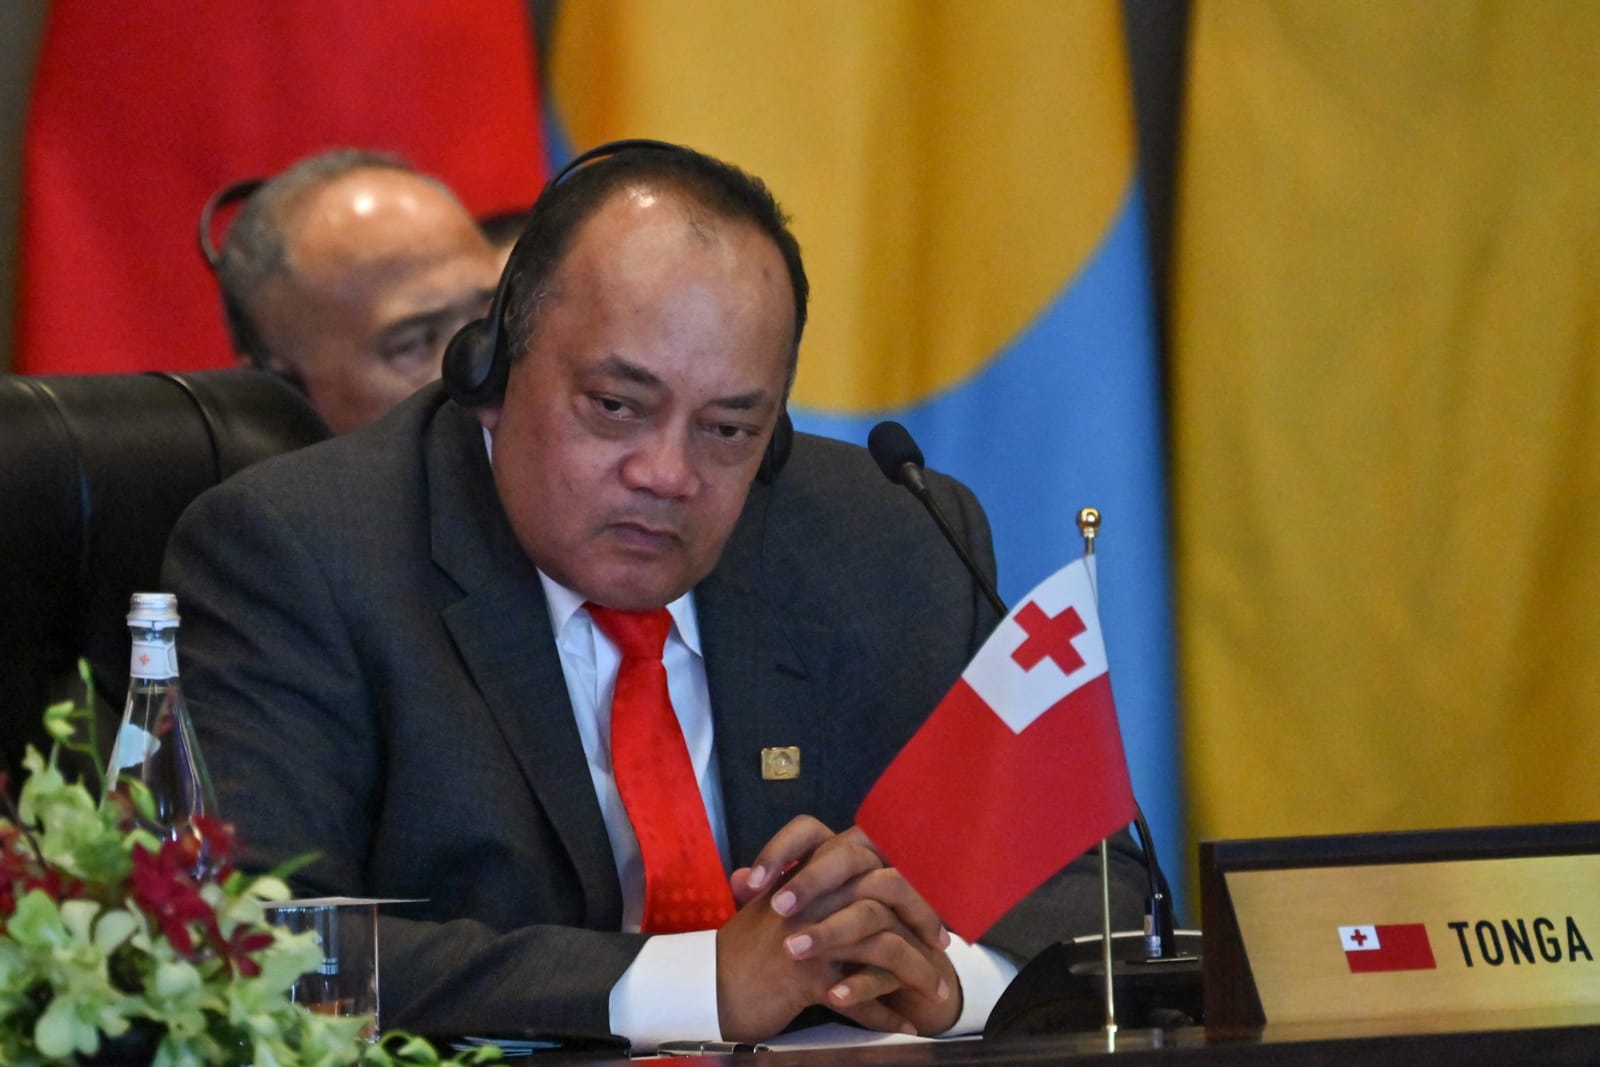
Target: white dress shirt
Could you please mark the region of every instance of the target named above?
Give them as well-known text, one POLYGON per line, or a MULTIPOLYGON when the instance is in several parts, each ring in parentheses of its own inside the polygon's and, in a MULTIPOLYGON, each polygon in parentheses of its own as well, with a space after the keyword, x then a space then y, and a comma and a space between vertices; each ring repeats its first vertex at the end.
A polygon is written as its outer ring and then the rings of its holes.
MULTIPOLYGON (((584 599, 540 572, 571 704, 619 874, 623 899, 623 929, 638 932, 643 911, 644 881, 640 850, 612 774, 610 754, 610 704, 622 656, 583 608, 584 599)), ((670 1039, 721 1038, 716 999, 716 931, 653 935, 611 991, 610 1029, 632 1040, 636 1054, 670 1039)), ((717 773, 709 695, 692 596, 688 594, 666 606, 674 621, 663 652, 671 700, 688 745, 695 774, 724 866, 730 866, 723 802, 717 773)), ((993 1004, 1017 970, 1005 957, 952 935, 949 955, 961 984, 964 1010, 950 1034, 980 1031, 993 1004)))

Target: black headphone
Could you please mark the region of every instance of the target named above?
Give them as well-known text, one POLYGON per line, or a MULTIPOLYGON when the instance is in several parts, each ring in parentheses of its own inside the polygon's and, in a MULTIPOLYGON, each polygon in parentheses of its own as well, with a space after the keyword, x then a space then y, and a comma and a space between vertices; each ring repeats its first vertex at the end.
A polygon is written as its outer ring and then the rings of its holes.
MULTIPOLYGON (((489 310, 484 317, 464 324, 450 340, 444 354, 441 376, 452 400, 466 408, 480 407, 498 403, 504 396, 511 360, 503 342, 505 305, 518 249, 523 238, 519 237, 497 284, 489 310)), ((699 158, 699 153, 683 146, 657 140, 634 138, 603 143, 580 154, 563 166, 547 183, 529 213, 530 222, 538 213, 540 203, 574 172, 597 160, 638 151, 665 152, 688 158, 699 158)), ((793 427, 786 408, 780 413, 755 478, 769 484, 785 464, 793 444, 793 427)))
POLYGON ((244 202, 265 184, 265 178, 247 178, 224 185, 206 200, 200 212, 198 227, 198 244, 203 259, 218 283, 227 330, 234 350, 259 369, 273 369, 267 351, 244 310, 235 302, 221 282, 219 271, 222 258, 221 250, 213 239, 214 220, 218 213, 230 206, 244 202))

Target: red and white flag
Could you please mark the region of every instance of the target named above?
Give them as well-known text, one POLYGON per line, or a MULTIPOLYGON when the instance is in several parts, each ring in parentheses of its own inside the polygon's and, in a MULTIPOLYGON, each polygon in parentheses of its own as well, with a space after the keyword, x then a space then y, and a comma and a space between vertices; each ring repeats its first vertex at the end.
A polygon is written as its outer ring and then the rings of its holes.
POLYGON ((1424 923, 1365 925, 1339 926, 1340 939, 1351 973, 1365 973, 1436 969, 1436 963, 1424 923))
POLYGON ((1001 623, 927 721, 873 787, 858 813, 857 823, 957 934, 975 940, 1013 905, 1091 846, 1134 820, 1135 807, 1112 694, 1097 609, 1091 561, 1081 559, 1061 569, 1029 593, 1001 623))

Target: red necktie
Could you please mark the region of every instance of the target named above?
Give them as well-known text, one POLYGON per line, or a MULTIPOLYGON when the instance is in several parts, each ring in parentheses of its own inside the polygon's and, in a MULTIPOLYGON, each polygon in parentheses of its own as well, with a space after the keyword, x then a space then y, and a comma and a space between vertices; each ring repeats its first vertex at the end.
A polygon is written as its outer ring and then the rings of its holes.
POLYGON ((688 749, 670 699, 662 651, 672 620, 665 607, 648 612, 627 612, 586 604, 592 619, 623 653, 612 702, 611 749, 614 778, 639 844, 645 876, 645 901, 641 928, 644 933, 666 933, 719 928, 733 913, 733 899, 695 777, 688 749))

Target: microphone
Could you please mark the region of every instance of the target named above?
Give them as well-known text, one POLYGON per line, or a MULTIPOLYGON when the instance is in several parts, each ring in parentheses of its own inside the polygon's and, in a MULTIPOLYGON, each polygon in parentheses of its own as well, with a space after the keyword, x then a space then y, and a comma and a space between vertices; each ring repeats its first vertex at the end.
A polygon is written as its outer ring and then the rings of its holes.
MULTIPOLYGON (((925 481, 923 454, 909 433, 899 422, 885 421, 875 425, 868 435, 868 449, 888 480, 903 485, 922 502, 982 593, 1003 619, 1010 611, 939 509, 925 481)), ((1149 882, 1142 956, 1144 961, 1186 961, 1193 965, 1196 959, 1179 948, 1169 884, 1156 859, 1154 840, 1141 809, 1135 802, 1135 821, 1149 882)), ((1038 1012, 1039 984, 1054 992, 1058 984, 1050 972, 1060 963, 1054 958, 1037 961, 1041 966, 1024 969, 1034 971, 1035 983, 1019 982, 1015 997, 1009 992, 995 1008, 1009 1019, 991 1019, 991 1028, 1021 1032, 1030 1025, 1023 1017, 1038 1012)), ((1179 999, 1191 1010, 1179 1016, 1198 1019, 1198 992, 1190 990, 1179 999)))
POLYGON ((889 481, 905 486, 924 506, 936 523, 946 541, 955 551, 980 590, 1002 618, 1008 614, 1008 610, 991 583, 971 557, 966 547, 936 503, 924 477, 924 457, 908 431, 899 422, 883 421, 873 427, 868 436, 868 450, 889 481))
POLYGON ((905 428, 896 421, 883 421, 874 426, 868 436, 868 450, 889 481, 905 484, 920 498, 929 494, 922 473, 925 461, 922 452, 905 428))

